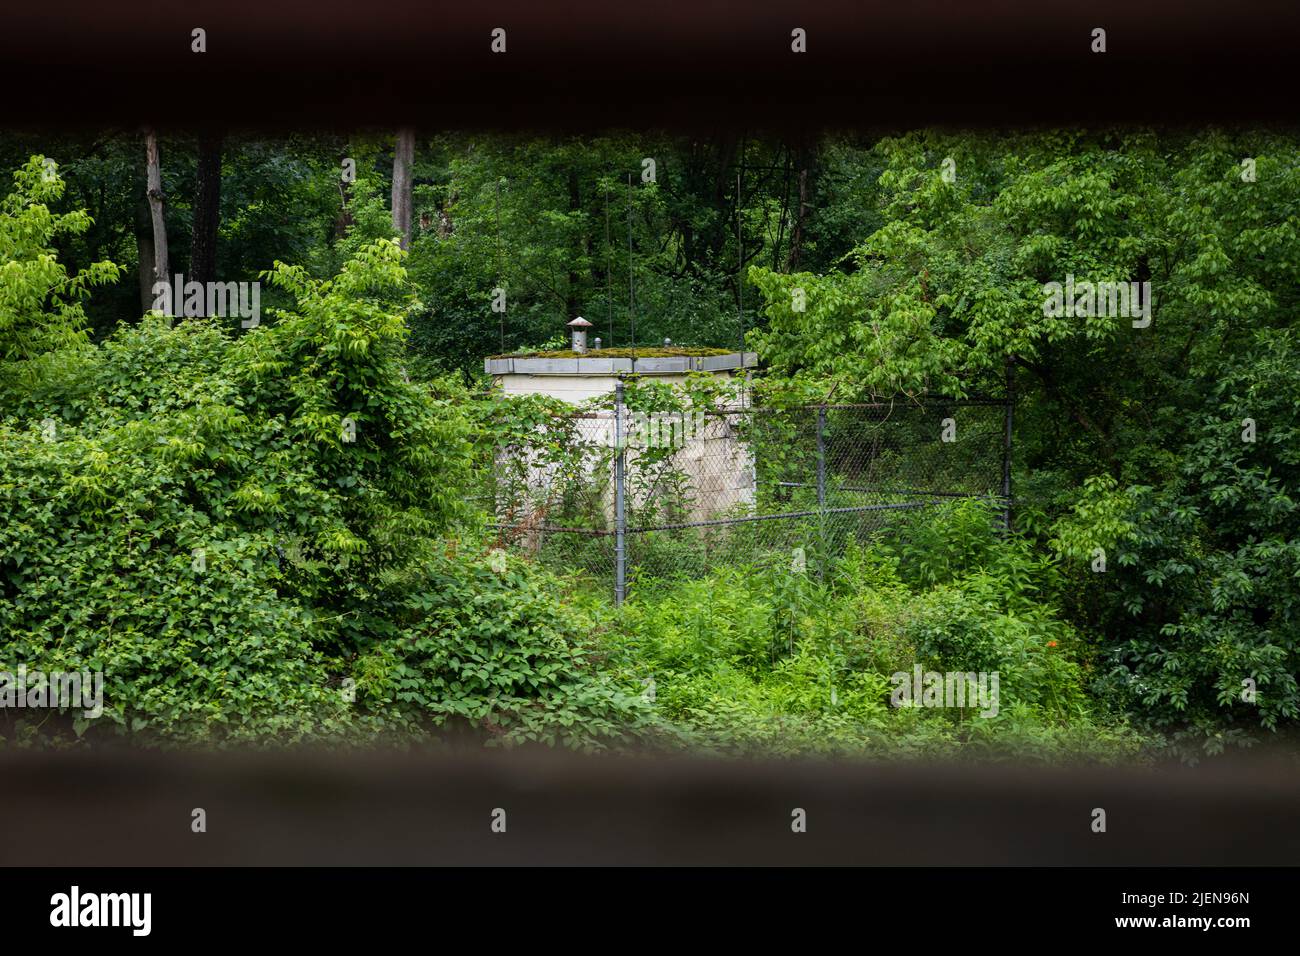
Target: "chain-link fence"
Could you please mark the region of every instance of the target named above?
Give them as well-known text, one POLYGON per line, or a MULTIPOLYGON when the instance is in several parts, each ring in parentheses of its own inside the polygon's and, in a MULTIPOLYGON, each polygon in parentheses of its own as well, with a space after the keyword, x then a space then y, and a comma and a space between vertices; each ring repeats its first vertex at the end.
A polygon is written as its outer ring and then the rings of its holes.
POLYGON ((806 561, 809 570, 824 573, 854 540, 861 543, 930 508, 953 499, 984 498, 1009 523, 1011 410, 1002 400, 937 399, 781 408, 734 406, 699 411, 646 413, 628 409, 619 387, 608 409, 555 416, 493 449, 484 488, 502 545, 525 550, 541 562, 569 573, 585 573, 605 583, 619 602, 640 579, 703 574, 718 564, 806 561))

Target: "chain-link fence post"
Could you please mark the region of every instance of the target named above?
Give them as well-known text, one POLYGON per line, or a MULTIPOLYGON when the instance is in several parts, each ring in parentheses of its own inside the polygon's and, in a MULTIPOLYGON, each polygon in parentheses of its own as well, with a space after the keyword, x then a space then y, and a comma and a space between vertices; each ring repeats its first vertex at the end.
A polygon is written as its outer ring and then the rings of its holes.
POLYGON ((825 445, 826 405, 820 404, 817 411, 816 437, 817 475, 818 526, 819 534, 817 564, 819 582, 824 581, 824 566, 828 555, 825 530, 826 514, 826 452, 825 445))
POLYGON ((625 502, 625 445, 623 432, 624 428, 624 384, 620 379, 615 386, 615 413, 614 418, 615 442, 614 473, 615 483, 615 585, 614 594, 616 606, 622 606, 626 593, 626 560, 625 537, 626 525, 625 502))
POLYGON ((825 442, 826 405, 818 405, 817 416, 816 447, 817 451, 817 497, 819 509, 824 509, 826 504, 825 479, 826 475, 825 442))

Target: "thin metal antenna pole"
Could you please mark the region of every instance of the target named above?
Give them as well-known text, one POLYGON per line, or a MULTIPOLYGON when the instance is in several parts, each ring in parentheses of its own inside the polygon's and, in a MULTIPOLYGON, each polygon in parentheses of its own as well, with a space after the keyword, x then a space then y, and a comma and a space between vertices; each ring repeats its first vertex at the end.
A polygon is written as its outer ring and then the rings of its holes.
POLYGON ((741 197, 742 174, 739 169, 737 173, 736 214, 737 262, 737 297, 739 340, 739 350, 743 358, 744 349, 743 288, 743 243, 741 227, 742 206, 741 197))
MULTIPOLYGON (((498 287, 503 283, 502 272, 500 205, 500 178, 496 182, 496 232, 498 287)), ((505 309, 500 312, 500 349, 504 354, 505 309)))
POLYGON ((634 280, 633 257, 632 206, 632 175, 628 173, 628 209, 627 216, 628 238, 628 267, 629 289, 629 310, 631 345, 635 353, 636 345, 635 320, 634 280))
POLYGON ((609 346, 614 348, 614 308, 612 286, 612 271, 613 267, 610 222, 609 192, 606 188, 605 204, 607 265, 608 330, 609 346))

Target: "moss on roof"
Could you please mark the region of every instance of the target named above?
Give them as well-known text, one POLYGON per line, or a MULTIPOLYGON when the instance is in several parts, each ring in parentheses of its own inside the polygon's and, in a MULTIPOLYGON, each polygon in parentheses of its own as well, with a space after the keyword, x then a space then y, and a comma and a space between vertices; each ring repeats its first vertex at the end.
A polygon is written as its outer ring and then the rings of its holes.
POLYGON ((556 358, 560 359, 581 358, 652 358, 675 357, 699 357, 735 354, 734 350, 715 348, 670 346, 672 347, 628 347, 593 349, 580 353, 570 350, 519 352, 490 356, 494 359, 515 358, 556 358))

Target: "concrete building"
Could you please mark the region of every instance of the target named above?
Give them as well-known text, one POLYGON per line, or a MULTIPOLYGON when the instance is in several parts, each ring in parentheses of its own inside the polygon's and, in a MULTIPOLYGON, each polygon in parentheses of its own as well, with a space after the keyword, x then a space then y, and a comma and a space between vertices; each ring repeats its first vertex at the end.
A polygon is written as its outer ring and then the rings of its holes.
MULTIPOLYGON (((654 460, 654 469, 675 471, 676 514, 683 520, 698 521, 746 510, 753 504, 755 487, 753 459, 737 431, 736 414, 744 408, 743 396, 738 404, 677 414, 647 415, 624 410, 622 421, 627 477, 625 491, 630 511, 644 511, 665 493, 666 482, 656 480, 648 463, 654 460), (643 457, 643 449, 677 447, 666 462, 663 454, 643 457)), ((493 377, 495 386, 506 396, 547 395, 578 407, 613 394, 619 381, 638 377, 681 388, 695 372, 730 379, 747 375, 757 364, 757 354, 665 346, 612 350, 616 354, 604 354, 598 338, 590 349, 585 338, 590 324, 580 317, 570 322, 573 349, 559 352, 486 358, 485 371, 493 377)), ((615 446, 615 413, 607 408, 587 408, 579 425, 582 438, 592 451, 584 465, 593 483, 613 485, 607 471, 615 446)), ((528 493, 538 510, 544 508, 557 477, 553 469, 527 461, 528 493)), ((612 488, 605 495, 606 517, 612 522, 612 488)))

